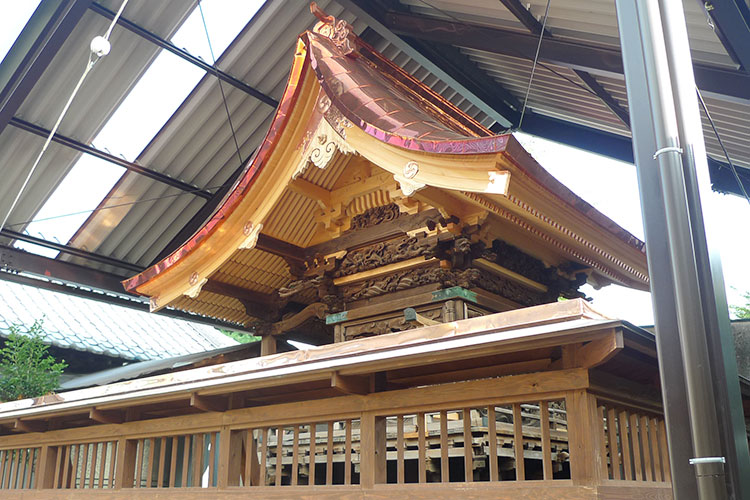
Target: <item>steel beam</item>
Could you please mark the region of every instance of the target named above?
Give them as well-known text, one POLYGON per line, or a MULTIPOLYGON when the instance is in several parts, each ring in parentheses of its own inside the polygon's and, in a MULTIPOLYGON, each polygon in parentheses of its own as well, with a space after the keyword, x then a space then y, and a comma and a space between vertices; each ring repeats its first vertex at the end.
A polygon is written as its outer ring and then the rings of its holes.
POLYGON ((14 240, 18 240, 48 248, 53 249, 66 254, 127 270, 138 273, 144 269, 141 266, 107 256, 91 252, 59 243, 50 241, 4 228, 0 230, 0 236, 14 240))
MULTIPOLYGON (((625 125, 629 127, 629 118, 628 113, 590 73, 580 69, 573 69, 577 76, 588 86, 591 91, 601 99, 604 103, 625 125)), ((501 0, 504 6, 528 29, 536 36, 540 36, 544 31, 543 36, 546 40, 553 39, 552 33, 543 26, 541 22, 537 20, 520 0, 501 0)))
MULTIPOLYGON (((382 15, 383 27, 397 36, 403 35, 423 40, 427 40, 499 54, 533 60, 538 42, 538 36, 497 28, 481 26, 396 12, 389 12, 382 15)), ((623 75, 622 54, 616 49, 597 47, 574 41, 548 39, 542 44, 539 57, 541 61, 576 69, 580 69, 596 74, 623 75)), ((740 71, 730 70, 699 64, 694 65, 697 85, 701 90, 745 101, 750 101, 750 75, 740 71)))
MULTIPOLYGON (((135 173, 139 174, 165 184, 196 195, 205 199, 211 199, 214 195, 210 192, 188 183, 181 181, 163 173, 148 168, 100 150, 92 146, 88 145, 69 137, 56 133, 53 137, 52 141, 67 147, 96 157, 117 165, 135 173)), ((45 138, 49 136, 50 131, 40 126, 31 123, 16 117, 11 117, 10 124, 20 129, 45 138)))
MULTIPOLYGON (((170 52, 224 81, 253 97, 274 108, 278 107, 278 101, 235 77, 225 72, 180 48, 168 41, 160 37, 154 33, 123 17, 120 17, 117 23, 133 33, 170 52)), ((91 3, 91 10, 111 20, 115 18, 115 13, 98 3, 91 3)))
MULTIPOLYGON (((362 0, 338 0, 339 4, 356 15, 358 19, 364 22, 372 29, 434 75, 459 93, 466 99, 494 120, 506 128, 512 126, 512 121, 487 103, 465 86, 453 75, 446 71, 433 61, 407 42, 400 34, 408 37, 414 35, 406 30, 398 34, 385 25, 386 21, 383 17, 382 12, 377 12, 376 5, 371 2, 362 0)), ((445 41, 438 37, 434 37, 430 40, 445 44, 445 41)))
POLYGON ((75 28, 91 4, 91 0, 67 0, 56 2, 42 2, 31 17, 0 66, 0 134, 3 131, 22 104, 70 34, 75 28))
POLYGON ((712 0, 708 2, 700 2, 712 19, 717 28, 716 32, 725 48, 735 62, 740 65, 745 72, 750 72, 750 10, 744 0, 712 0))

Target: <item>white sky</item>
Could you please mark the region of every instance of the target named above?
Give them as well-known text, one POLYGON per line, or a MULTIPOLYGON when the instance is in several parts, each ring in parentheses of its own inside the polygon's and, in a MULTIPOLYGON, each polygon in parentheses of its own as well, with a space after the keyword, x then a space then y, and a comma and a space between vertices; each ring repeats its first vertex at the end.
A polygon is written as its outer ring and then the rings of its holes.
MULTIPOLYGON (((133 161, 204 75, 198 68, 170 53, 162 52, 92 143, 97 147, 133 161)), ((545 168, 573 191, 637 237, 644 239, 635 168, 631 165, 518 132, 517 138, 545 168)), ((713 193, 716 214, 706 214, 706 221, 712 228, 713 244, 720 248, 730 303, 742 303, 741 292, 750 289, 750 268, 747 263, 750 234, 739 221, 750 221, 750 205, 741 198, 713 193)), ((36 219, 94 209, 124 172, 122 168, 83 154, 71 172, 37 215, 36 219)), ((215 55, 220 55, 262 4, 262 0, 203 0, 202 4, 215 55)), ((613 285, 596 290, 587 285, 582 290, 592 298, 594 307, 603 313, 642 325, 654 323, 649 294, 613 285)), ((4 56, 38 3, 34 1, 0 0, 0 60, 4 56)), ((171 40, 174 44, 211 63, 211 58, 199 12, 197 8, 171 40)), ((29 232, 66 243, 87 216, 83 214, 30 225, 29 232)), ((27 246, 32 251, 54 257, 56 252, 27 246)))

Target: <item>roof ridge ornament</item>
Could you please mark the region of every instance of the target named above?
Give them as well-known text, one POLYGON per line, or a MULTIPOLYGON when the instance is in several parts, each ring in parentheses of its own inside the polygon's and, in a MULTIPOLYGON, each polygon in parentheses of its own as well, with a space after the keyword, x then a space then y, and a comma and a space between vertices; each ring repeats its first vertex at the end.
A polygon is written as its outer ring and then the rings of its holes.
POLYGON ((329 15, 318 6, 313 0, 310 4, 310 10, 312 14, 320 20, 313 28, 313 32, 331 39, 338 48, 342 51, 344 55, 348 55, 355 51, 354 46, 350 43, 350 39, 353 35, 353 27, 343 19, 338 20, 333 16, 329 15))

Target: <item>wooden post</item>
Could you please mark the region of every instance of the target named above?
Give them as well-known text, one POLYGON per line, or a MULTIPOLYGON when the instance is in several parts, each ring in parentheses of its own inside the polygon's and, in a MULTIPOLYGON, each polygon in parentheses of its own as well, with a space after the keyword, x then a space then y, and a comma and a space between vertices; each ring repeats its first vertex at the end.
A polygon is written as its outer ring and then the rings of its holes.
POLYGON ((261 356, 271 355, 276 353, 277 349, 276 340, 274 336, 270 335, 263 335, 261 341, 261 356))
POLYGON ((229 486, 239 486, 242 472, 242 431, 232 431, 226 426, 221 429, 219 437, 219 463, 217 485, 220 489, 229 486))
POLYGON ((360 444, 360 479, 361 485, 365 488, 373 488, 375 484, 381 484, 386 482, 386 419, 369 412, 364 412, 361 419, 360 444))
POLYGON ((38 467, 35 480, 36 482, 36 489, 49 489, 54 488, 55 467, 57 462, 58 448, 57 446, 43 445, 40 450, 38 467))
POLYGON ((135 460, 137 448, 137 441, 124 438, 120 438, 118 442, 115 478, 115 489, 132 488, 133 484, 135 469, 135 460))
POLYGON ((602 432, 597 431, 603 422, 599 421, 596 401, 596 397, 583 390, 567 392, 566 402, 570 456, 571 479, 575 485, 593 485, 600 484, 602 480, 602 466, 604 458, 600 452, 602 447, 601 438, 602 432))

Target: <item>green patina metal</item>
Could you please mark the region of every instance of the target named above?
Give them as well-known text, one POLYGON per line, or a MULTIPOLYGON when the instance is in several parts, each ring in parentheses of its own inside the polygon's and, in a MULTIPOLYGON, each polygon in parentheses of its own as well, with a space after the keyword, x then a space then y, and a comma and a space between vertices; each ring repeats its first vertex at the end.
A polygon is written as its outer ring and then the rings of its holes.
POLYGON ((458 286, 432 292, 432 302, 455 298, 462 298, 475 303, 477 302, 477 294, 473 292, 458 286))
POLYGON ((348 311, 344 311, 334 314, 330 314, 326 316, 326 324, 334 324, 342 322, 347 320, 348 315, 348 311))

